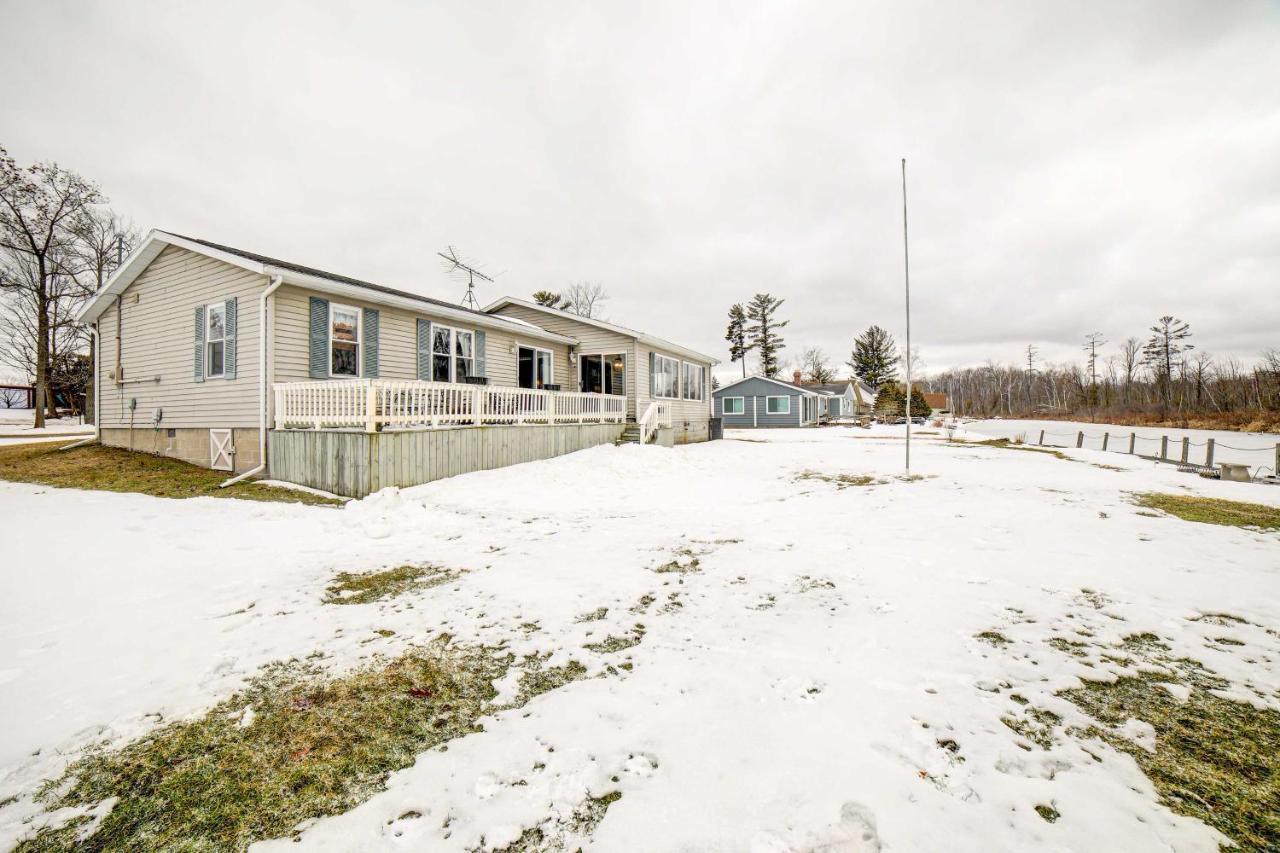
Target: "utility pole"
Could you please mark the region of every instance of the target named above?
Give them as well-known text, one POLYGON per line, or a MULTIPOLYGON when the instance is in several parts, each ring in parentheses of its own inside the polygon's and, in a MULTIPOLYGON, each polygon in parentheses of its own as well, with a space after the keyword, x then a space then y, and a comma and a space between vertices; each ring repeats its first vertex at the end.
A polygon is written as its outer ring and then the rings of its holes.
POLYGON ((911 405, 912 383, 912 361, 910 315, 909 268, 907 203, 906 161, 903 157, 901 161, 902 179, 904 247, 904 283, 906 326, 906 399, 905 403, 906 423, 905 461, 906 473, 910 474, 911 405))

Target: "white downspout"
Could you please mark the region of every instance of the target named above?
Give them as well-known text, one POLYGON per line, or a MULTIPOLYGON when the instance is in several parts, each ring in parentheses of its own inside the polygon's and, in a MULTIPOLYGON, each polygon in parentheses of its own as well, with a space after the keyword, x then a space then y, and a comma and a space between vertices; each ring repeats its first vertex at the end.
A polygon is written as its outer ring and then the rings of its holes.
POLYGON ((259 474, 267 468, 267 396, 268 392, 267 361, 267 342, 268 336, 267 321, 268 299, 283 282, 282 276, 276 275, 271 277, 269 286, 260 294, 259 331, 259 466, 229 479, 220 484, 220 488, 224 488, 259 474))
POLYGON ((100 423, 102 418, 100 401, 101 397, 100 369, 101 365, 100 356, 100 342, 97 321, 88 327, 93 338, 94 360, 94 435, 65 446, 59 450, 68 450, 100 441, 101 429, 100 423))

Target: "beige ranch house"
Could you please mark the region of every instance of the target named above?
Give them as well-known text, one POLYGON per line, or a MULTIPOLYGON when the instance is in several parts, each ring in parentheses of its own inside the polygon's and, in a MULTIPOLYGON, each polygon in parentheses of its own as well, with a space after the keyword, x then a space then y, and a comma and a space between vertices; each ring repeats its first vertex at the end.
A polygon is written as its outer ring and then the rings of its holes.
POLYGON ((509 297, 477 310, 170 232, 152 231, 79 315, 94 331, 97 435, 104 444, 168 456, 245 477, 269 477, 357 497, 387 486, 408 486, 475 470, 546 458, 604 443, 677 444, 709 439, 711 357, 639 331, 509 297))

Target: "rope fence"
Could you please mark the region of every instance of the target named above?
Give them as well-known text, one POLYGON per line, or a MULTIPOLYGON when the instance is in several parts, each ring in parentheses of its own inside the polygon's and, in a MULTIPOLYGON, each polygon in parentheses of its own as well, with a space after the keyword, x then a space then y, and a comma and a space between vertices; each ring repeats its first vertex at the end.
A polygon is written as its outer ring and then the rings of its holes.
POLYGON ((1197 442, 1186 436, 1182 437, 1139 435, 1135 432, 1117 432, 1088 433, 1082 430, 1072 433, 1041 430, 1037 442, 1039 446, 1085 448, 1085 441, 1100 442, 1102 451, 1134 455, 1160 462, 1176 463, 1205 473, 1212 472, 1224 479, 1247 480, 1274 479, 1280 469, 1280 443, 1270 446, 1243 447, 1221 443, 1212 438, 1197 442), (1219 460, 1215 468, 1215 454, 1220 450, 1229 451, 1233 454, 1268 454, 1267 465, 1258 457, 1251 457, 1248 463, 1234 460, 1219 460), (1138 451, 1138 442, 1155 443, 1160 447, 1138 451), (1067 439, 1074 444, 1056 444, 1045 439, 1067 439), (1192 449, 1198 451, 1193 459, 1192 449))

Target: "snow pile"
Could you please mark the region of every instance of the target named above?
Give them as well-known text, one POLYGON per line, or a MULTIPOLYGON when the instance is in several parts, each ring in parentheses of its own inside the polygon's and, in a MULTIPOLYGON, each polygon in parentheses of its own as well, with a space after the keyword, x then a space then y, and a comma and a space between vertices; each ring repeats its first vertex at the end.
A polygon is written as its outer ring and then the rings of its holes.
MULTIPOLYGON (((464 643, 506 644, 516 655, 547 654, 549 667, 580 660, 591 676, 485 720, 483 731, 423 755, 362 806, 309 826, 300 838, 259 845, 265 850, 495 849, 536 825, 598 850, 998 850, 1011 849, 1216 851, 1222 836, 1164 808, 1130 757, 1062 735, 1064 727, 1089 721, 1056 691, 1131 671, 1096 654, 1146 632, 1229 680, 1228 694, 1275 706, 1280 695, 1280 639, 1260 626, 1280 624, 1275 535, 1142 515, 1124 496, 1130 490, 1182 490, 1280 505, 1280 489, 1206 480, 1092 451, 1069 451, 1071 459, 921 438, 913 443, 914 480, 901 480, 901 430, 841 428, 730 433, 727 441, 671 449, 603 446, 564 457, 377 494, 337 510, 206 499, 176 501, 0 484, 0 515, 12 527, 0 606, 0 794, 20 798, 0 811, 0 843, 20 836, 33 788, 92 740, 126 738, 206 707, 266 662, 321 651, 335 671, 446 631, 464 643), (320 603, 334 573, 427 562, 459 571, 457 580, 377 604, 336 606, 320 603), (573 827, 585 804, 621 793, 592 832, 573 827), (877 485, 843 488, 803 473, 872 475, 877 485), (64 537, 69 519, 88 550, 48 547, 64 537), (1035 806, 1050 805, 1061 815, 1050 825, 1035 806)), ((1142 720, 1125 730, 1142 739, 1142 720)))

